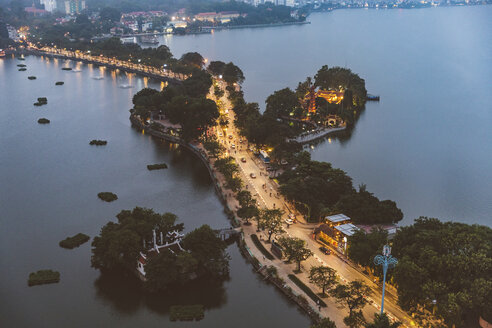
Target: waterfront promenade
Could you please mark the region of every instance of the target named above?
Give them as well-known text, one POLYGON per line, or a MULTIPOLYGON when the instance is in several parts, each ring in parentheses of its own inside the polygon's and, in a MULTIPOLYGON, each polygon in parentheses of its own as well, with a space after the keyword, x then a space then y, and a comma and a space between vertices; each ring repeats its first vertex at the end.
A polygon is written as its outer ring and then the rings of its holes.
POLYGON ((112 69, 117 69, 131 73, 135 73, 161 81, 172 83, 180 83, 189 77, 189 75, 174 72, 163 67, 159 68, 132 62, 119 60, 115 58, 110 58, 102 56, 94 56, 87 52, 75 51, 50 47, 45 47, 39 48, 33 47, 25 48, 25 53, 39 56, 43 56, 51 58, 56 58, 72 60, 106 67, 112 69))

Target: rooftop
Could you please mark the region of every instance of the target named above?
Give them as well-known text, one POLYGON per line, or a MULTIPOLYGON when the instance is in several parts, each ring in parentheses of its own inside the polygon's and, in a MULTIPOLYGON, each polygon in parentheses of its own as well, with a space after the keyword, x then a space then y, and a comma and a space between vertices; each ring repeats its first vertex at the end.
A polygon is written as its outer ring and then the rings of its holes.
POLYGON ((356 226, 350 223, 346 223, 335 227, 334 228, 346 236, 352 236, 359 228, 356 226))
POLYGON ((351 219, 351 218, 343 214, 336 214, 338 215, 327 216, 326 215, 325 220, 329 221, 332 223, 336 223, 346 221, 350 221, 351 219))

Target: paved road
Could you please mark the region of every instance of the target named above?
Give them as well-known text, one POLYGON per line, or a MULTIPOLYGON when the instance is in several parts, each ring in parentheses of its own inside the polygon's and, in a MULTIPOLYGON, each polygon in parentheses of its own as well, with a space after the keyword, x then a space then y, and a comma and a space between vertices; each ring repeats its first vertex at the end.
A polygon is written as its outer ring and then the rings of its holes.
MULTIPOLYGON (((294 213, 298 219, 298 223, 289 226, 285 224, 285 230, 288 235, 301 238, 307 242, 307 245, 315 255, 303 263, 304 268, 309 268, 314 265, 327 265, 337 270, 341 280, 346 282, 358 279, 363 281, 371 288, 373 293, 370 297, 371 304, 366 306, 363 312, 367 320, 372 320, 374 313, 380 312, 381 296, 381 287, 372 281, 352 264, 334 252, 330 255, 326 255, 319 251, 320 244, 312 238, 312 231, 318 225, 306 223, 301 214, 295 211, 278 192, 278 187, 273 180, 268 177, 265 164, 248 149, 247 141, 240 136, 234 125, 234 114, 229 100, 225 96, 220 99, 224 109, 228 109, 229 123, 227 130, 217 125, 216 132, 219 140, 226 148, 230 156, 234 157, 240 168, 246 190, 249 190, 256 199, 260 207, 267 208, 281 208, 285 213, 286 220, 289 213, 294 213), (255 174, 255 178, 250 177, 251 173, 255 174), (245 163, 240 159, 245 158, 245 163)), ((387 288, 385 302, 385 311, 389 316, 402 322, 404 327, 409 327, 413 326, 411 317, 396 304, 397 300, 395 291, 387 288)), ((221 86, 225 91, 225 85, 219 82, 221 86)))

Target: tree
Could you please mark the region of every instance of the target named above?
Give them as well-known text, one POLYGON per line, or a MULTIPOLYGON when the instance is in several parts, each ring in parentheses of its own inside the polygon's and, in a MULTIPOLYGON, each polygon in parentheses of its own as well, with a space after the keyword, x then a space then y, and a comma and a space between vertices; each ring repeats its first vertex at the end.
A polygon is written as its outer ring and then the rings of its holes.
POLYGON ((105 7, 101 9, 99 15, 100 15, 100 19, 104 21, 117 22, 119 22, 121 17, 121 11, 115 8, 109 7, 105 7))
POLYGON ((401 326, 401 322, 397 322, 391 323, 386 313, 381 314, 377 313, 375 313, 374 317, 374 321, 371 323, 367 323, 364 328, 397 328, 401 326))
POLYGON ((222 154, 225 150, 225 147, 218 142, 216 141, 204 141, 203 144, 204 148, 209 152, 211 156, 216 158, 217 157, 222 154))
POLYGON ((208 67, 209 72, 213 75, 218 76, 223 74, 225 65, 226 65, 224 62, 220 61, 211 61, 208 67))
POLYGON ((281 233, 283 232, 282 219, 283 212, 279 209, 265 209, 260 212, 259 218, 260 216, 259 223, 259 228, 267 231, 268 237, 268 241, 272 240, 271 239, 272 235, 281 233))
POLYGON ((239 201, 240 207, 237 213, 238 216, 246 221, 246 224, 249 224, 249 219, 250 219, 259 215, 259 210, 256 205, 256 200, 252 196, 250 192, 246 190, 241 190, 236 196, 237 200, 239 201))
POLYGON ((235 65, 231 62, 229 63, 228 63, 224 66, 222 76, 223 74, 223 80, 227 82, 229 84, 239 83, 240 85, 244 80, 244 75, 241 69, 235 65))
POLYGON ((310 270, 309 278, 311 283, 313 283, 322 289, 322 294, 325 295, 325 291, 331 289, 337 282, 337 277, 336 270, 330 267, 324 266, 313 266, 310 270))
POLYGON ((360 230, 356 231, 353 235, 348 238, 348 254, 349 258, 358 264, 368 267, 374 267, 373 259, 376 255, 381 253, 382 247, 387 243, 388 235, 388 231, 381 229, 375 229, 366 234, 364 231, 360 230))
POLYGON ((283 251, 287 258, 287 261, 295 261, 297 264, 297 271, 300 271, 300 266, 301 262, 307 259, 313 255, 312 251, 306 248, 306 242, 299 238, 286 237, 282 237, 278 239, 278 244, 282 247, 283 251))
POLYGON ((134 270, 139 252, 146 250, 147 245, 152 245, 153 231, 154 229, 159 236, 161 232, 165 236, 168 232, 174 230, 183 231, 183 224, 176 224, 177 216, 171 213, 158 214, 151 209, 136 207, 131 211, 123 210, 117 215, 118 223, 110 222, 105 225, 101 230, 100 235, 95 237, 92 243, 92 251, 91 264, 94 268, 102 270, 121 269, 134 270))
POLYGON ((154 292, 167 289, 170 285, 174 284, 178 280, 179 274, 177 266, 175 265, 176 259, 176 255, 168 249, 163 249, 156 255, 150 258, 149 262, 145 266, 146 276, 146 280, 145 285, 148 290, 154 292))
POLYGON ((276 118, 282 116, 288 117, 295 108, 300 105, 299 101, 296 95, 292 90, 288 88, 284 88, 284 89, 276 91, 266 99, 266 108, 265 113, 273 116, 276 118))
POLYGON ((340 284, 336 287, 330 291, 330 294, 337 299, 337 302, 346 306, 349 310, 349 316, 345 318, 344 317, 344 321, 349 327, 353 328, 360 327, 364 319, 360 310, 369 302, 366 298, 371 292, 370 288, 364 283, 360 280, 350 281, 347 285, 340 284))
POLYGON ((195 52, 190 52, 183 54, 182 57, 181 56, 180 61, 186 65, 196 66, 194 67, 201 68, 204 64, 204 59, 199 53, 195 52))
POLYGON ((310 328, 336 328, 336 324, 331 319, 327 318, 323 318, 317 323, 311 326, 310 328))
POLYGON ((340 89, 349 91, 352 95, 352 97, 345 97, 343 98, 352 101, 357 106, 363 106, 366 101, 367 91, 365 87, 365 81, 349 69, 338 67, 329 68, 325 65, 319 70, 315 76, 315 81, 314 85, 326 90, 333 89, 339 90, 340 89))
POLYGON ((184 248, 190 251, 194 258, 198 260, 198 272, 202 274, 214 277, 220 277, 227 276, 229 272, 229 258, 225 251, 227 246, 208 225, 204 225, 194 230, 186 235, 182 243, 184 248))
POLYGON ((492 316, 491 304, 492 288, 490 277, 492 270, 492 231, 490 227, 452 222, 442 222, 434 218, 421 217, 415 220, 414 225, 402 227, 394 237, 392 252, 400 261, 393 271, 393 278, 397 286, 399 302, 403 309, 422 307, 432 310, 436 309, 436 315, 442 317, 448 326, 468 327, 470 322, 476 322, 479 315, 492 316), (436 299, 436 306, 431 302, 436 299))

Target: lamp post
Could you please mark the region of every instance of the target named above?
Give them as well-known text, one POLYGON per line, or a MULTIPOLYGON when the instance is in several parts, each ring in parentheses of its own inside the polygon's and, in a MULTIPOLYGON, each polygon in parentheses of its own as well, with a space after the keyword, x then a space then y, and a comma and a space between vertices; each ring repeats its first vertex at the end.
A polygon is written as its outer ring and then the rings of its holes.
POLYGON ((391 250, 390 246, 386 245, 383 248, 383 253, 384 254, 375 256, 374 261, 375 265, 382 265, 383 269, 383 284, 382 293, 381 310, 381 314, 385 313, 384 312, 384 304, 385 286, 387 269, 389 268, 393 268, 398 263, 397 259, 393 257, 390 255, 391 251, 391 250))

